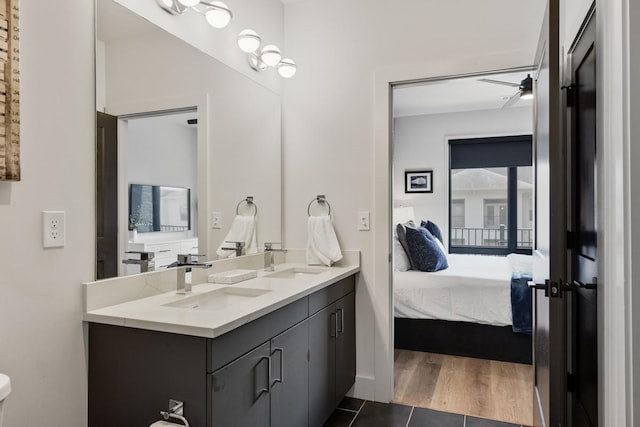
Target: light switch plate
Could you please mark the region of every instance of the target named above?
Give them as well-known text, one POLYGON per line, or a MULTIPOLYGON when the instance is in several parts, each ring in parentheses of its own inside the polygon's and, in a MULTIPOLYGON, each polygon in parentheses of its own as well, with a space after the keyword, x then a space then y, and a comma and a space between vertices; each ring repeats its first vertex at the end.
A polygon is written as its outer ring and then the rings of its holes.
POLYGON ((220 229, 222 228, 221 221, 221 216, 222 216, 221 212, 212 212, 212 228, 215 229, 220 229))
POLYGON ((65 247, 65 211, 43 211, 43 247, 46 248, 65 247))
POLYGON ((362 231, 366 231, 370 230, 370 215, 369 211, 362 211, 358 212, 358 229, 362 231))

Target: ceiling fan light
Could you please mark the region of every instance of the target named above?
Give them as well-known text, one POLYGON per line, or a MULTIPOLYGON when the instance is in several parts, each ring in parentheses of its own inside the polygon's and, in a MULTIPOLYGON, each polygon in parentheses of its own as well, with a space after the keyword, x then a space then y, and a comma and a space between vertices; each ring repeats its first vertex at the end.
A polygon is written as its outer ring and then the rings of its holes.
POLYGON ((261 61, 267 65, 273 67, 277 66, 282 58, 280 50, 277 46, 273 45, 266 45, 262 50, 260 56, 261 61))
POLYGON ((259 35, 254 31, 250 29, 245 29, 239 33, 237 40, 238 45, 243 52, 247 53, 256 52, 259 48, 261 43, 261 39, 259 35))
POLYGON ((533 93, 529 92, 528 93, 524 92, 523 92, 520 97, 521 99, 525 100, 529 99, 533 99, 533 93))
POLYGON ((229 23, 232 17, 231 11, 226 4, 220 1, 214 1, 207 4, 207 8, 205 12, 205 17, 207 21, 212 27, 217 28, 222 28, 226 27, 229 23))
POLYGON ((284 78, 290 78, 294 76, 297 70, 296 64, 291 58, 286 58, 281 60, 277 67, 278 67, 278 73, 284 78))
MULTIPOLYGON (((192 7, 200 3, 200 0, 176 0, 177 2, 186 7, 192 7)), ((162 1, 165 2, 164 0, 162 1)))
POLYGON ((530 75, 528 74, 526 78, 522 80, 520 87, 520 98, 523 99, 532 99, 533 97, 532 79, 530 75))

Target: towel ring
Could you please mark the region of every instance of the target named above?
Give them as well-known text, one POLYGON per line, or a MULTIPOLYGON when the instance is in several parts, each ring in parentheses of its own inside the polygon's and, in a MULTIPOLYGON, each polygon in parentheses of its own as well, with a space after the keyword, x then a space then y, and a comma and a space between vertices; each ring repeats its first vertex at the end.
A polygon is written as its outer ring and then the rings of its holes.
POLYGON ((258 210, 257 206, 253 201, 253 196, 246 196, 248 197, 244 199, 239 202, 236 208, 236 215, 239 215, 239 210, 241 205, 244 203, 248 206, 251 205, 254 207, 254 211, 253 216, 255 217, 257 214, 258 210))
POLYGON ((331 206, 324 195, 319 195, 314 199, 312 199, 308 206, 307 210, 308 212, 308 216, 311 216, 310 209, 313 203, 315 202, 319 204, 326 204, 328 207, 328 214, 330 217, 331 213, 331 206))

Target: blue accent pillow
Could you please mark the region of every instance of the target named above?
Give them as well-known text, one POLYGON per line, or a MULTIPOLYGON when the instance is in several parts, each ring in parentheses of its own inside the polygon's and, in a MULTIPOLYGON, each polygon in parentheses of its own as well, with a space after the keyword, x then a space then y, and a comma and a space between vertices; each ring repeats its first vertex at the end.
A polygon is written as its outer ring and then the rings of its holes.
POLYGON ((440 242, 444 244, 442 233, 439 227, 434 223, 430 221, 426 221, 422 220, 421 223, 420 227, 425 228, 429 231, 432 235, 440 240, 440 242))
POLYGON ((399 241, 406 254, 409 259, 409 264, 410 262, 411 269, 416 269, 410 255, 408 246, 406 238, 406 228, 409 227, 415 228, 415 224, 411 220, 403 224, 397 224, 396 229, 396 233, 399 241))
POLYGON ((441 250, 435 241, 435 237, 425 228, 417 228, 405 227, 407 244, 409 249, 408 255, 412 263, 415 264, 415 268, 421 271, 428 272, 434 272, 448 268, 448 263, 445 255, 441 250))

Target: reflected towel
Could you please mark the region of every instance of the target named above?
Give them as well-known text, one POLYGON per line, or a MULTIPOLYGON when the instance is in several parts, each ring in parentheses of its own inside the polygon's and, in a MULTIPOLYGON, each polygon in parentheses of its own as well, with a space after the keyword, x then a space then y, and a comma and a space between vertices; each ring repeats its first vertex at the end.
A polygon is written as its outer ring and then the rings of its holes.
POLYGON ((226 242, 232 241, 245 243, 246 254, 253 254, 257 253, 257 245, 256 226, 257 222, 256 217, 252 216, 237 215, 235 218, 227 235, 219 247, 216 252, 220 258, 226 258, 235 256, 235 251, 222 249, 224 247, 233 247, 234 244, 226 242))
POLYGON ((308 264, 323 264, 329 266, 343 258, 332 223, 331 218, 327 215, 323 216, 310 216, 308 219, 308 241, 306 259, 308 264))

